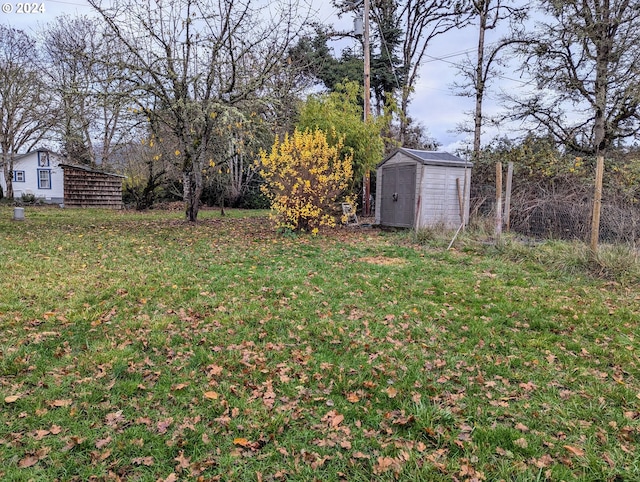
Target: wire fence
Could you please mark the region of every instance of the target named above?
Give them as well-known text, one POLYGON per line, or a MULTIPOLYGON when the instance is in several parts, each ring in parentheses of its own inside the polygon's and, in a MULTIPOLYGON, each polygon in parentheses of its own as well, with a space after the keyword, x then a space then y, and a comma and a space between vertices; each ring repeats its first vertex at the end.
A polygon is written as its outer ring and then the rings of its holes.
MULTIPOLYGON (((547 239, 582 240, 588 242, 591 234, 593 202, 593 193, 585 189, 566 192, 515 192, 511 199, 509 229, 524 236, 547 239)), ((600 242, 623 243, 635 248, 640 245, 640 207, 625 200, 605 193, 602 205, 599 235, 600 242)), ((472 188, 471 208, 472 217, 479 219, 495 216, 495 186, 483 185, 472 188)))

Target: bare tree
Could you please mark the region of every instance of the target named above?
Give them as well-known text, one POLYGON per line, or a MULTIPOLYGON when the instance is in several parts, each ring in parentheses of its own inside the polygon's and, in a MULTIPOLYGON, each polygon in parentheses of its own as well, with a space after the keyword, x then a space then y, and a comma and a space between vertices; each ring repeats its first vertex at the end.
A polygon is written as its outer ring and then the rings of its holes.
POLYGON ((570 149, 587 154, 595 154, 597 161, 591 241, 592 251, 597 251, 604 158, 607 150, 615 141, 640 135, 640 85, 637 81, 640 70, 640 0, 635 0, 542 0, 541 5, 549 20, 541 23, 535 36, 529 43, 525 67, 538 82, 539 92, 526 99, 512 99, 517 117, 532 119, 570 149))
POLYGON ((397 16, 399 20, 399 26, 404 32, 401 50, 402 56, 403 71, 400 77, 403 79, 400 97, 400 109, 401 113, 400 126, 400 142, 403 143, 409 123, 408 112, 409 103, 420 73, 429 46, 436 37, 456 27, 463 25, 467 20, 468 2, 459 0, 400 0, 398 4, 397 16))
POLYGON ((541 0, 545 21, 539 23, 537 29, 527 40, 522 50, 525 60, 523 69, 537 81, 538 90, 527 98, 511 98, 513 117, 529 119, 549 133, 569 149, 586 154, 601 153, 618 140, 636 136, 640 133, 640 85, 636 80, 640 70, 640 0, 574 0, 561 2, 541 0))
POLYGON ((203 186, 203 174, 218 117, 228 108, 260 94, 270 74, 278 69, 292 41, 301 29, 294 21, 298 13, 296 4, 270 4, 249 0, 176 0, 156 1, 115 0, 108 2, 89 0, 90 4, 108 24, 114 36, 125 45, 132 58, 126 65, 137 95, 137 101, 148 119, 153 133, 161 144, 163 131, 170 132, 177 146, 173 153, 182 173, 186 220, 196 222, 203 186))
POLYGON ((473 159, 478 159, 480 153, 482 130, 484 123, 484 117, 483 104, 485 95, 493 76, 497 75, 499 67, 503 64, 503 53, 509 48, 522 42, 520 35, 523 22, 528 12, 528 5, 518 6, 516 0, 473 0, 471 3, 470 22, 477 26, 478 37, 475 61, 469 57, 457 66, 466 81, 454 83, 454 90, 460 95, 475 98, 475 107, 473 113, 473 159), (489 45, 486 42, 486 34, 503 26, 506 20, 510 27, 509 32, 496 42, 489 45))
POLYGON ((64 152, 71 160, 92 165, 108 163, 114 152, 129 136, 131 124, 131 99, 127 92, 129 83, 122 74, 121 64, 113 63, 112 59, 126 59, 127 53, 123 52, 122 45, 117 39, 107 38, 104 21, 88 17, 60 17, 44 31, 43 47, 49 64, 48 70, 59 102, 61 122, 58 130, 64 152))
POLYGON ((6 184, 6 197, 13 197, 13 186, 12 182, 14 155, 23 149, 29 150, 44 138, 53 122, 52 102, 47 85, 43 78, 43 73, 35 41, 24 32, 0 24, 0 159, 6 184))

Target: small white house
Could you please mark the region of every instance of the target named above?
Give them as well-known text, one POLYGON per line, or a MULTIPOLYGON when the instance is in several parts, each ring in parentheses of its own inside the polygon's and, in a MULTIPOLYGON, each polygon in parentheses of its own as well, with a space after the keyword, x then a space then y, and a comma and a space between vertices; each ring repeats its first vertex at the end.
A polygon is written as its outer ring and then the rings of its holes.
POLYGON ((375 216, 376 223, 385 226, 415 228, 434 226, 441 226, 454 229, 467 222, 469 218, 471 163, 449 153, 399 148, 377 166, 377 174, 375 216))
MULTIPOLYGON (((59 204, 64 202, 64 178, 63 171, 60 165, 63 161, 62 157, 47 150, 39 150, 14 156, 12 184, 14 193, 14 198, 19 199, 24 195, 34 195, 36 199, 40 199, 48 203, 55 203, 59 204)), ((0 169, 0 186, 5 194, 7 185, 4 176, 3 169, 0 169)))

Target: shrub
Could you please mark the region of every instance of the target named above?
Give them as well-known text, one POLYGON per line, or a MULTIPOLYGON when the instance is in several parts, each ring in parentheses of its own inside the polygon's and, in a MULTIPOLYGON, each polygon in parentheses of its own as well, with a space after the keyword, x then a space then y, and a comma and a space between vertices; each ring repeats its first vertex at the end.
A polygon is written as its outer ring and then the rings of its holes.
POLYGON ((24 193, 21 195, 21 199, 22 203, 27 204, 34 204, 36 200, 36 198, 34 194, 28 193, 24 193))
POLYGON ((269 199, 280 229, 296 231, 310 231, 316 233, 320 226, 336 226, 335 205, 344 194, 353 175, 351 155, 339 155, 343 146, 341 141, 331 147, 328 143, 325 133, 320 130, 299 132, 296 128, 292 136, 286 135, 281 142, 277 137, 269 155, 262 150, 260 158, 260 174, 265 182, 261 189, 269 199))

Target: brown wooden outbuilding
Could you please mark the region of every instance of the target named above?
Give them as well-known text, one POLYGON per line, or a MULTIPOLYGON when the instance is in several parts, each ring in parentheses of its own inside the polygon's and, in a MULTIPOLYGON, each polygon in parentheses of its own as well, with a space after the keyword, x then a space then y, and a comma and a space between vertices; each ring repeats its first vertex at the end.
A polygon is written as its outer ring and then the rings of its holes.
POLYGON ((122 184, 125 176, 101 171, 84 166, 65 164, 59 164, 64 172, 64 206, 85 208, 90 207, 118 209, 122 209, 123 205, 122 198, 122 184))

